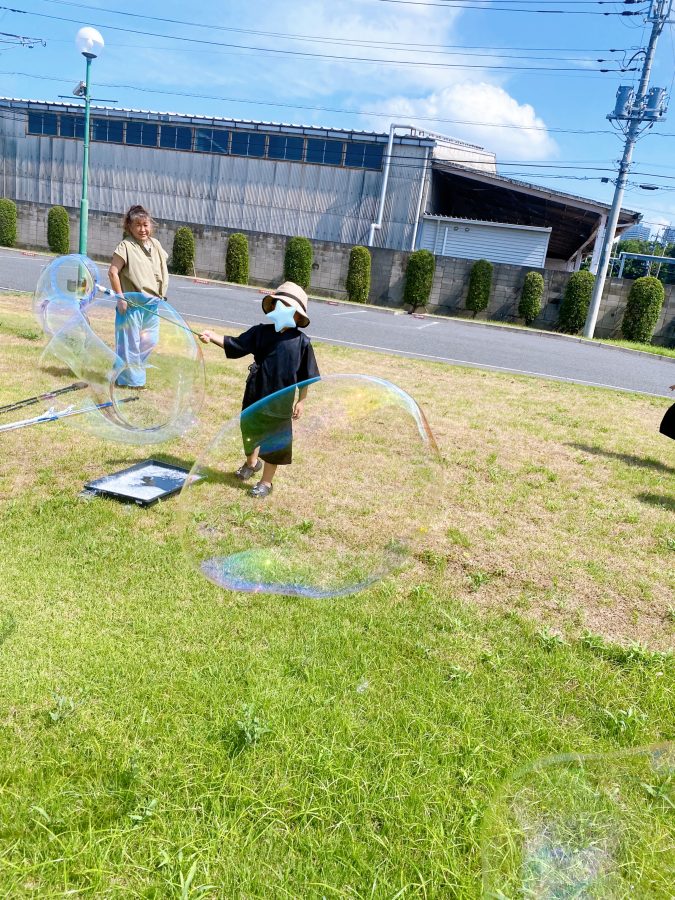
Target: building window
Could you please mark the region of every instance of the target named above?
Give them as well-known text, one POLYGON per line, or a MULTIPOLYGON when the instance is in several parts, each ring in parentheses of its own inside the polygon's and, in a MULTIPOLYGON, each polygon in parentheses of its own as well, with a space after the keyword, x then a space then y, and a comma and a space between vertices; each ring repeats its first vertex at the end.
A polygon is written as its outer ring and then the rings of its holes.
POLYGON ((234 131, 232 135, 231 154, 238 155, 263 158, 265 154, 265 135, 258 133, 250 133, 234 131))
POLYGON ((28 134, 55 136, 57 135, 57 117, 56 113, 44 112, 28 112, 28 134))
POLYGON ((60 114, 60 136, 63 137, 84 139, 84 116, 60 114))
POLYGON ((93 130, 92 137, 94 141, 119 143, 123 143, 123 121, 115 120, 104 118, 93 118, 93 130))
POLYGON ((273 159, 293 161, 302 161, 304 145, 304 138, 281 135, 270 135, 268 146, 268 158, 273 159))
POLYGON ((126 144, 150 147, 157 147, 158 126, 150 123, 133 121, 127 123, 126 130, 126 144))
POLYGON ((207 128, 197 128, 195 131, 196 137, 195 146, 195 150, 200 152, 228 154, 228 146, 229 132, 217 129, 207 128))
POLYGON ((346 147, 345 162, 345 166, 349 167, 373 169, 381 169, 384 149, 383 145, 364 143, 349 142, 346 147))
POLYGON ((344 143, 332 140, 315 139, 309 138, 307 142, 306 162, 337 166, 341 165, 343 152, 344 143))
POLYGON ((192 149, 192 129, 188 127, 179 127, 166 125, 162 124, 160 132, 160 147, 168 149, 184 150, 188 151, 192 149))

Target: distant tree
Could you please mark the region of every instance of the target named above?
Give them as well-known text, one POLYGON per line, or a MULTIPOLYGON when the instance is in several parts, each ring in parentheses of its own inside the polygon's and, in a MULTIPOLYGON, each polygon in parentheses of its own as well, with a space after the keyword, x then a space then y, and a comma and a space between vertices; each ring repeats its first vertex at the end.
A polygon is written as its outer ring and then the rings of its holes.
POLYGON ((624 337, 628 340, 643 343, 650 343, 663 305, 665 294, 663 285, 656 277, 644 277, 636 280, 631 288, 623 318, 621 328, 624 337))
POLYGON ((541 303, 544 287, 544 280, 542 275, 538 272, 534 271, 529 271, 525 277, 518 309, 519 314, 525 321, 527 325, 531 325, 541 312, 541 303))
POLYGON ((484 259, 479 259, 473 264, 470 275, 468 293, 466 303, 466 308, 474 312, 474 315, 487 308, 489 301, 494 267, 492 263, 484 259))
POLYGON ((249 274, 249 255, 248 242, 246 236, 241 233, 234 233, 229 237, 226 256, 226 280, 238 284, 248 284, 249 274))
POLYGON ((65 255, 69 253, 70 245, 70 226, 68 214, 66 210, 63 206, 55 206, 50 209, 48 214, 47 233, 48 246, 52 252, 61 255, 65 255))
POLYGON ((585 269, 572 273, 566 287, 561 305, 558 327, 561 331, 574 334, 579 332, 584 325, 588 311, 595 281, 595 276, 585 269))
POLYGON ((0 198, 0 246, 11 247, 15 245, 17 237, 17 210, 16 205, 12 200, 5 198, 0 198))
POLYGON ((410 253, 406 269, 404 292, 404 303, 412 307, 412 313, 419 307, 425 307, 428 302, 432 288, 435 269, 435 257, 429 250, 421 249, 410 253))
POLYGON ((284 263, 284 279, 296 283, 306 291, 310 288, 313 254, 312 244, 307 238, 295 236, 287 242, 284 263))
POLYGON ((188 275, 193 274, 194 270, 195 250, 195 239, 192 231, 189 227, 183 226, 178 228, 174 237, 172 256, 172 269, 175 274, 182 275, 188 275))
POLYGON ((349 299, 354 302, 367 303, 370 289, 371 271, 371 256, 369 250, 363 246, 354 246, 350 252, 349 265, 346 286, 349 299))

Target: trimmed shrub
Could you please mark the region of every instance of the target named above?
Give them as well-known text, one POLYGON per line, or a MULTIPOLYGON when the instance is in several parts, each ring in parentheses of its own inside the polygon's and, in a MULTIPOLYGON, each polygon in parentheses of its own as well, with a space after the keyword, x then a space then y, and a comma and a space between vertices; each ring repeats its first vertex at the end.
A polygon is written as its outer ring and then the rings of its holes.
POLYGON ((595 276, 587 270, 580 270, 571 275, 566 287, 561 305, 558 326, 560 331, 574 334, 581 330, 586 320, 595 281, 595 276))
POLYGON ((371 269, 371 256, 369 250, 363 246, 354 246, 350 253, 348 273, 346 283, 346 287, 349 299, 354 302, 367 303, 370 289, 371 269))
POLYGON ((284 280, 291 281, 297 284, 306 291, 309 289, 311 277, 313 254, 311 242, 307 238, 301 237, 292 237, 287 243, 285 252, 284 269, 284 280))
POLYGON ((493 272, 494 267, 492 263, 484 259, 480 259, 475 262, 472 268, 470 276, 468 292, 466 303, 466 308, 473 311, 474 315, 487 308, 489 303, 493 272))
POLYGON ((188 275, 193 274, 194 270, 195 248, 195 239, 192 231, 189 227, 183 226, 176 231, 173 243, 172 258, 172 269, 175 274, 182 275, 188 275))
POLYGON ((14 202, 5 198, 0 198, 0 246, 12 247, 15 245, 17 236, 17 210, 14 202))
POLYGON ((418 307, 426 307, 432 288, 435 269, 435 256, 428 250, 421 249, 412 252, 408 260, 405 277, 404 302, 412 307, 413 312, 418 307))
POLYGON ((650 344, 665 298, 664 286, 661 281, 655 277, 648 276, 639 278, 635 281, 631 288, 623 318, 621 328, 623 335, 627 340, 650 344))
POLYGON ((519 316, 524 319, 527 325, 531 325, 541 312, 541 303, 544 287, 544 278, 539 272, 531 271, 526 274, 521 293, 518 309, 519 316))
POLYGON ((55 206, 50 209, 48 214, 47 231, 47 237, 49 249, 54 253, 61 255, 68 255, 70 247, 70 226, 68 214, 65 208, 61 206, 55 206))
POLYGON ((235 233, 229 236, 226 257, 226 280, 238 284, 248 284, 249 276, 249 255, 248 242, 246 236, 241 233, 235 233))

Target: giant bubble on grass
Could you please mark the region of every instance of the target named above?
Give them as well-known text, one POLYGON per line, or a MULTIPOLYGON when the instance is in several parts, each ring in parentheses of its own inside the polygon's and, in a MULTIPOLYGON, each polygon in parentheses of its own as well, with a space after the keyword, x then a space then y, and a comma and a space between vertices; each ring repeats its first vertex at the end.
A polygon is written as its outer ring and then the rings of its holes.
POLYGON ((186 551, 196 568, 211 582, 227 590, 325 598, 354 593, 404 567, 416 551, 423 549, 428 525, 435 512, 434 486, 438 478, 439 458, 436 444, 420 406, 404 391, 386 380, 362 375, 332 375, 310 382, 301 419, 290 420, 297 387, 293 386, 260 401, 226 423, 193 468, 179 500, 186 551), (261 457, 273 462, 291 451, 293 464, 278 466, 272 495, 262 501, 247 494, 260 475, 242 483, 233 473, 257 444, 261 457), (193 483, 197 474, 206 480, 193 483))
POLYGON ((51 385, 59 388, 75 378, 88 382, 88 397, 78 405, 87 412, 65 420, 102 438, 137 445, 159 443, 179 436, 194 425, 204 397, 204 367, 201 349, 183 318, 165 301, 133 293, 124 294, 128 304, 126 315, 117 313, 117 299, 100 293, 97 266, 85 256, 71 255, 55 259, 42 271, 34 297, 34 312, 49 341, 39 362, 51 385))
POLYGON ((482 832, 483 896, 487 898, 524 898, 542 900, 570 898, 610 899, 671 897, 675 883, 675 743, 670 742, 616 753, 570 754, 538 760, 510 777, 489 807, 482 832))

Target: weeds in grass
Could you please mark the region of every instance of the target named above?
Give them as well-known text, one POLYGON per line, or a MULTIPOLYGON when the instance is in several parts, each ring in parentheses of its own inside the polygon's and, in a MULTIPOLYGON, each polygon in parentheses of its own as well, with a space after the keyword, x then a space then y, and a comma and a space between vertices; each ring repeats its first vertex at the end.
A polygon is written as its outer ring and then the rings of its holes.
POLYGON ((256 708, 254 704, 244 704, 242 707, 241 717, 236 724, 236 743, 241 748, 254 746, 271 730, 256 713, 256 708))
POLYGON ((53 707, 47 712, 49 721, 53 724, 57 724, 69 718, 74 715, 76 709, 76 705, 73 698, 54 693, 53 696, 53 707))

